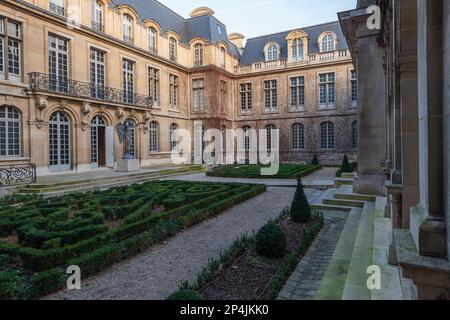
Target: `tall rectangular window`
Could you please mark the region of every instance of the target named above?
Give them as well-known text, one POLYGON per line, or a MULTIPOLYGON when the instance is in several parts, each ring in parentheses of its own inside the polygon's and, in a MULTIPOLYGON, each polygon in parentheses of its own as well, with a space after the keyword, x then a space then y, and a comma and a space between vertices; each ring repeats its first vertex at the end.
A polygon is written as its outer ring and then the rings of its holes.
POLYGON ((201 112, 205 111, 205 105, 204 84, 204 79, 195 79, 197 80, 193 80, 193 96, 194 102, 193 100, 194 106, 194 112, 201 112))
POLYGON ((277 110, 277 80, 272 80, 268 81, 264 81, 264 99, 265 111, 268 112, 276 112, 277 110))
POLYGON ((250 83, 246 83, 244 84, 240 84, 241 105, 241 111, 244 112, 251 112, 252 110, 252 84, 250 83))
POLYGON ((228 85, 227 81, 221 80, 220 81, 220 96, 222 113, 226 113, 228 108, 228 85))
POLYGON ((358 98, 358 94, 357 79, 357 75, 355 70, 351 70, 351 98, 352 104, 356 103, 358 98))
POLYGON ((153 100, 154 104, 155 103, 159 101, 159 88, 160 72, 157 68, 149 67, 148 71, 149 83, 149 95, 153 100))
POLYGON ((21 30, 21 24, 5 18, 0 18, 0 79, 13 81, 17 82, 21 82, 21 54, 22 39, 21 30))
POLYGON ((334 104, 335 102, 335 73, 326 73, 324 74, 320 74, 319 77, 320 100, 320 104, 325 105, 334 104))
POLYGON ((101 31, 103 31, 103 10, 102 3, 98 0, 91 0, 92 2, 92 19, 91 24, 92 28, 101 31))
POLYGON ((49 66, 50 88, 55 91, 64 92, 68 92, 69 66, 68 40, 54 35, 49 35, 49 66))
POLYGON ((291 109, 295 111, 302 110, 304 109, 305 103, 305 85, 304 78, 302 75, 301 77, 297 77, 291 78, 290 84, 291 98, 291 109))
POLYGON ((134 63, 131 61, 124 59, 123 62, 123 101, 126 103, 133 104, 134 100, 134 63))
POLYGON ((178 76, 177 76, 170 74, 169 77, 169 102, 172 109, 177 109, 178 103, 178 93, 179 81, 178 76))
POLYGON ((104 52, 94 48, 90 48, 90 71, 91 91, 92 97, 101 99, 105 99, 105 54, 104 52))
POLYGON ((49 7, 50 12, 51 12, 58 15, 65 16, 65 10, 64 1, 66 0, 50 0, 49 7))

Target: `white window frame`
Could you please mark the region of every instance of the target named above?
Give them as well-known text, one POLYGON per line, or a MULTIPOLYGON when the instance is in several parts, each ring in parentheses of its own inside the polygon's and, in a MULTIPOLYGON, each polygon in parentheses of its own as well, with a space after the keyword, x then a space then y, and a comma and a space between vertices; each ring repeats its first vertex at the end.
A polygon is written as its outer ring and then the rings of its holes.
POLYGON ((158 32, 157 31, 154 27, 149 27, 148 31, 149 49, 150 52, 156 54, 157 52, 157 36, 158 32))
POLYGON ((97 30, 102 31, 103 31, 104 27, 103 26, 103 7, 102 3, 98 0, 92 0, 92 27, 97 30))
POLYGON ((172 110, 177 110, 179 101, 178 102, 179 97, 178 93, 179 87, 179 78, 177 75, 173 74, 169 74, 169 103, 172 110))
POLYGON ((264 112, 269 113, 273 113, 278 111, 278 82, 275 78, 271 80, 264 80, 263 83, 264 105, 264 112))
POLYGON ((252 89, 253 83, 249 82, 245 82, 247 83, 241 83, 239 84, 240 88, 240 92, 241 102, 240 101, 241 107, 241 113, 250 113, 252 112, 253 98, 252 93, 252 89))
POLYGON ((134 42, 133 35, 133 18, 128 14, 124 14, 123 17, 123 39, 124 41, 132 44, 134 42))
POLYGON ((198 43, 194 45, 194 66, 202 66, 203 64, 203 53, 204 49, 202 44, 198 43))
POLYGON ((14 158, 21 157, 22 153, 22 125, 21 121, 22 117, 20 110, 13 106, 1 105, 0 109, 4 109, 5 113, 5 117, 0 117, 0 123, 3 122, 4 124, 5 141, 4 148, 5 153, 3 156, 0 151, 0 158, 14 158), (15 132, 10 132, 11 129, 14 129, 14 127, 18 127, 18 134, 17 141, 12 141, 14 146, 11 150, 10 140, 12 134, 13 136, 15 132), (14 154, 13 155, 12 150, 16 150, 19 152, 14 154), (18 117, 16 119, 12 116, 17 113, 18 117))
POLYGON ((160 141, 159 136, 160 132, 159 127, 160 129, 159 123, 156 121, 151 121, 149 125, 149 136, 150 140, 149 147, 149 152, 152 153, 156 153, 160 151, 160 141))
POLYGON ((16 21, 4 17, 0 17, 0 24, 1 28, 0 33, 0 44, 1 48, 0 53, 1 58, 0 69, 0 80, 7 80, 15 82, 22 82, 22 75, 23 71, 22 60, 22 24, 16 21), (11 59, 11 52, 13 59, 11 59), (10 26, 16 26, 13 28, 10 26))
POLYGON ((319 109, 332 109, 336 108, 336 72, 332 71, 333 72, 326 72, 318 74, 319 90, 318 89, 319 98, 318 96, 319 102, 319 109), (321 99, 325 96, 325 100, 321 99))
POLYGON ((302 75, 289 78, 290 92, 290 107, 291 111, 304 111, 305 109, 305 76, 302 75), (294 94, 294 89, 295 91, 295 102, 293 98, 294 94), (294 82, 295 79, 295 84, 294 82), (293 103, 296 102, 295 104, 293 103))
POLYGON ((299 150, 304 150, 305 148, 305 137, 304 133, 305 129, 304 130, 304 125, 301 123, 296 122, 291 126, 292 142, 292 150, 298 151, 299 150))
POLYGON ((193 79, 193 112, 204 112, 205 110, 205 82, 204 78, 199 78, 197 79, 193 79))

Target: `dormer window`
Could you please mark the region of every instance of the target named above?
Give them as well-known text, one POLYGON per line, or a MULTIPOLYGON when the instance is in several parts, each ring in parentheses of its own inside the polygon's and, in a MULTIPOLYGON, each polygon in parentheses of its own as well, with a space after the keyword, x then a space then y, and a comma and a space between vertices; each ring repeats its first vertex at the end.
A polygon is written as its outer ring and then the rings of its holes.
POLYGON ((272 44, 267 48, 266 57, 266 61, 275 61, 279 60, 279 49, 278 45, 274 44, 272 44))
POLYGON ((175 62, 177 58, 177 43, 176 39, 172 37, 172 38, 169 39, 169 58, 170 60, 175 62))
POLYGON ((61 16, 65 16, 65 11, 64 0, 50 0, 49 6, 50 12, 61 16))
POLYGON ((196 44, 194 47, 194 64, 195 66, 199 66, 203 65, 203 45, 201 44, 196 44))
POLYGON ((335 50, 335 40, 334 36, 330 34, 326 34, 323 38, 321 42, 321 52, 331 52, 335 50))
POLYGON ((102 3, 98 0, 92 0, 92 17, 91 24, 92 28, 96 30, 103 31, 103 23, 102 25, 103 17, 103 10, 102 3))
POLYGON ((217 25, 217 30, 219 35, 222 35, 222 29, 221 25, 217 25))
POLYGON ((221 47, 220 50, 220 64, 221 68, 225 68, 226 66, 226 52, 225 48, 221 47))
POLYGON ((292 61, 295 62, 300 62, 304 60, 304 45, 302 39, 294 39, 292 43, 292 61))
POLYGON ((149 29, 149 51, 152 53, 156 53, 157 51, 157 32, 155 28, 151 27, 149 29))
POLYGON ((133 34, 132 29, 133 21, 130 15, 126 14, 124 14, 123 17, 123 39, 124 41, 129 43, 133 43, 133 34))

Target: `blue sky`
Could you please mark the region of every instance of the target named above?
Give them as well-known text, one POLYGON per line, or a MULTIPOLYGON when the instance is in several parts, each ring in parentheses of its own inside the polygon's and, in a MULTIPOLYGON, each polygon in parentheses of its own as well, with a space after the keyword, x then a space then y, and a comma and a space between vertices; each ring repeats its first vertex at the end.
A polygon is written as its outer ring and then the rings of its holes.
POLYGON ((179 14, 184 17, 188 17, 190 12, 194 9, 201 6, 208 6, 216 12, 215 16, 220 20, 227 25, 227 32, 239 32, 248 38, 289 30, 299 27, 303 27, 337 20, 337 12, 356 8, 356 0, 249 0, 158 0, 179 14))

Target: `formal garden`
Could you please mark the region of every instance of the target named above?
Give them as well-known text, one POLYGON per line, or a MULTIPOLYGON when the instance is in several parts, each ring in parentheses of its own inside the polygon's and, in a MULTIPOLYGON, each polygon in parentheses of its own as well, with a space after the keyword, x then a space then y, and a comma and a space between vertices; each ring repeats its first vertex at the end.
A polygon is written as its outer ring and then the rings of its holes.
POLYGON ((168 181, 151 181, 144 184, 118 187, 103 191, 95 191, 52 198, 44 198, 39 196, 13 197, 2 200, 0 212, 0 299, 17 299, 36 298, 65 288, 67 276, 66 268, 71 265, 79 265, 83 278, 93 275, 120 261, 134 256, 145 249, 174 235, 178 232, 216 215, 237 204, 264 192, 267 188, 263 185, 168 181))
POLYGON ((207 176, 216 177, 239 178, 266 179, 292 179, 301 178, 322 168, 319 163, 314 161, 310 164, 280 164, 278 173, 274 175, 261 175, 261 169, 269 166, 255 165, 228 165, 215 167, 211 171, 207 172, 207 176))
POLYGON ((275 299, 300 260, 306 253, 308 249, 324 225, 324 219, 322 213, 311 209, 304 191, 301 181, 299 180, 296 192, 290 207, 286 208, 279 216, 262 227, 256 234, 244 236, 237 240, 218 258, 210 261, 201 271, 193 283, 187 281, 181 284, 179 290, 168 297, 167 300, 262 300, 275 299))

